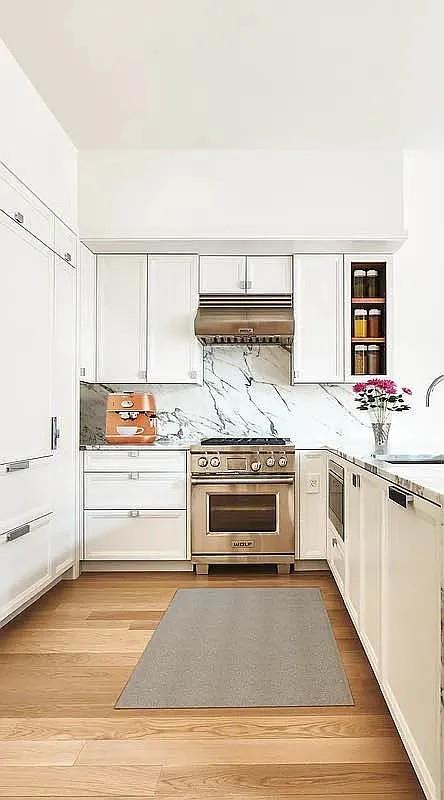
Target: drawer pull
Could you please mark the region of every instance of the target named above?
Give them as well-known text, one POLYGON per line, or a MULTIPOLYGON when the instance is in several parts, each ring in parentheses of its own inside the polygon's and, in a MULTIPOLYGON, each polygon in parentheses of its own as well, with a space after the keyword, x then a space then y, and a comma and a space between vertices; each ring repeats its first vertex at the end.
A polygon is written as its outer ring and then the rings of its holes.
POLYGON ((29 460, 21 460, 23 461, 12 462, 6 465, 6 473, 10 473, 19 471, 29 469, 30 465, 29 460))
POLYGON ((138 510, 131 510, 129 513, 129 517, 134 518, 136 518, 140 516, 140 511, 138 510))
POLYGON ((6 542, 10 542, 22 537, 30 532, 31 528, 30 529, 30 524, 26 524, 10 531, 6 535, 6 542))
POLYGON ((22 225, 24 224, 24 216, 21 212, 17 211, 14 215, 14 220, 18 223, 22 225))
POLYGON ((71 254, 68 252, 67 251, 64 255, 64 259, 69 263, 71 262, 72 258, 71 254))
POLYGON ((332 538, 332 546, 335 547, 337 546, 337 540, 336 538, 332 538))
POLYGON ((414 495, 397 488, 398 487, 390 486, 389 489, 389 499, 405 509, 414 504, 414 495))
POLYGON ((139 451, 135 450, 131 450, 133 451, 128 451, 128 457, 130 457, 134 458, 139 456, 139 451))
POLYGON ((352 476, 352 484, 354 488, 360 488, 360 476, 357 474, 353 473, 352 476))
POLYGON ((140 475, 139 472, 132 472, 130 473, 129 474, 129 479, 132 480, 139 480, 140 475))

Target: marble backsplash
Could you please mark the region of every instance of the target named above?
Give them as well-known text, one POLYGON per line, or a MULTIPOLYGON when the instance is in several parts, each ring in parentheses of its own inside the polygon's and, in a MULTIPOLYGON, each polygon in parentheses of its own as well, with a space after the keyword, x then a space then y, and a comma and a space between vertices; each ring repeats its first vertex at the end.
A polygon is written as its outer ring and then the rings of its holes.
POLYGON ((110 391, 151 391, 155 395, 158 412, 158 433, 160 439, 197 440, 202 437, 223 435, 230 436, 278 435, 288 437, 302 446, 317 447, 325 444, 338 445, 346 441, 368 449, 371 444, 369 421, 366 415, 356 411, 350 386, 326 384, 289 385, 289 353, 278 345, 247 348, 232 346, 218 346, 204 350, 204 386, 188 385, 126 385, 81 384, 81 444, 101 444, 104 440, 106 398, 110 391))

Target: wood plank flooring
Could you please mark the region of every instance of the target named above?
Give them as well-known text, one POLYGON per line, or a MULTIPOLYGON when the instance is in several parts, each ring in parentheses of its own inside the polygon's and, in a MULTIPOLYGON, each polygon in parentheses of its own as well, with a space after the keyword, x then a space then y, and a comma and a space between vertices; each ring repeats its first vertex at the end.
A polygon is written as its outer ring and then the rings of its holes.
POLYGON ((419 800, 424 797, 333 579, 323 572, 278 576, 270 571, 218 571, 198 578, 187 573, 132 573, 84 574, 77 582, 63 582, 0 632, 0 797, 98 798, 117 797, 123 800, 146 797, 168 800, 273 800, 305 797, 320 800, 419 800), (355 703, 354 707, 172 710, 114 710, 114 703, 176 590, 183 587, 234 586, 320 587, 349 680, 355 703))

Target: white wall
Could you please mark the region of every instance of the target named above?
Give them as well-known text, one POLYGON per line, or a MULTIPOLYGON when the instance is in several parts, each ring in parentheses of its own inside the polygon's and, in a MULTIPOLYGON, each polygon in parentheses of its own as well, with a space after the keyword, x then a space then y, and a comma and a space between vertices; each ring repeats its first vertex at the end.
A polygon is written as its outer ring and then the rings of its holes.
POLYGON ((69 138, 16 61, 0 38, 0 89, 1 111, 0 134, 0 159, 13 172, 60 217, 73 228, 77 229, 77 151, 69 138))
POLYGON ((93 151, 79 152, 79 226, 82 237, 148 238, 163 237, 281 237, 330 235, 334 238, 399 234, 403 227, 402 200, 402 156, 400 151, 371 150, 327 151, 200 150, 176 151, 149 150, 93 151))

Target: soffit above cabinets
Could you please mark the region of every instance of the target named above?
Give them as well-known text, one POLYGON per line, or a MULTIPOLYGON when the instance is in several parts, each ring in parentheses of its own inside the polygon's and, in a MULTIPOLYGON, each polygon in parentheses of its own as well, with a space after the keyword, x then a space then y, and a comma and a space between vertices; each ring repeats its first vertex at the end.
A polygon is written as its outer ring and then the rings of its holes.
POLYGON ((169 239, 141 239, 95 238, 81 237, 82 241, 96 254, 109 254, 150 253, 154 254, 195 253, 202 255, 290 255, 296 253, 375 253, 391 254, 396 252, 407 239, 407 232, 401 230, 398 234, 382 235, 378 237, 346 238, 319 237, 305 238, 300 237, 278 238, 269 238, 215 239, 205 238, 169 239))

